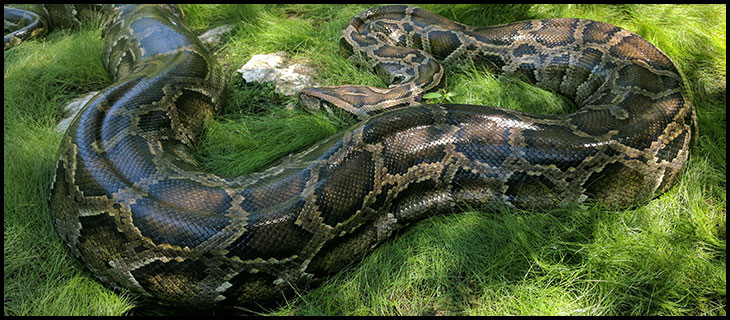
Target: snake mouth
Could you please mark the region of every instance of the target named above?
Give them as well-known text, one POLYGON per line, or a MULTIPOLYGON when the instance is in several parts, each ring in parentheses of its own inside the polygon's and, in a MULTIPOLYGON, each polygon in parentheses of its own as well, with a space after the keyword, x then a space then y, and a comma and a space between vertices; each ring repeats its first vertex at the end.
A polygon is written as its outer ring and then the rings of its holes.
POLYGON ((301 90, 299 94, 299 99, 300 105, 304 107, 305 110, 312 112, 321 111, 325 111, 329 114, 334 114, 333 111, 336 107, 335 102, 327 100, 327 96, 315 88, 306 88, 301 90))

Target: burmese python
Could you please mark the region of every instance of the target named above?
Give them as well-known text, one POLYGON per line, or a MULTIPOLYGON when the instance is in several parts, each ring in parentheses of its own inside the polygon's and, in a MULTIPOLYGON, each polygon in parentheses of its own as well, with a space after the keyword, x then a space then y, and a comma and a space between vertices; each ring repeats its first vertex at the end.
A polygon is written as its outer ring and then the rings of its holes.
POLYGON ((685 94, 682 78, 668 57, 640 36, 606 23, 576 19, 533 20, 473 29, 422 9, 406 6, 377 7, 360 13, 344 28, 341 46, 347 53, 378 71, 391 85, 386 89, 358 86, 312 88, 302 91, 301 100, 311 108, 343 108, 366 120, 260 173, 239 177, 220 177, 200 171, 189 152, 205 121, 219 105, 223 78, 218 64, 188 29, 175 7, 119 6, 105 34, 105 61, 117 80, 88 103, 62 138, 49 203, 55 228, 73 253, 104 283, 175 304, 203 306, 220 305, 255 305, 278 299, 293 286, 303 286, 360 259, 399 228, 435 213, 454 211, 457 204, 492 205, 544 210, 589 200, 620 208, 646 202, 675 184, 697 137, 696 112, 685 94), (438 87, 444 77, 442 63, 455 64, 465 60, 485 64, 502 74, 515 75, 572 99, 580 109, 567 115, 536 115, 518 111, 474 105, 419 105, 421 94, 438 87))
POLYGON ((18 45, 24 40, 31 38, 43 36, 47 32, 47 28, 45 20, 41 19, 39 15, 33 12, 10 7, 4 7, 4 32, 8 34, 4 34, 4 45, 5 49, 18 45))

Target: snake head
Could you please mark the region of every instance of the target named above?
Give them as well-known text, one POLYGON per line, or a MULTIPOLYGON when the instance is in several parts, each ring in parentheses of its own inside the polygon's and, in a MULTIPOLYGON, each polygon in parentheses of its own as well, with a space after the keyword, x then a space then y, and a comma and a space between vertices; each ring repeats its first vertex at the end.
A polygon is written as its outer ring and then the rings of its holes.
POLYGON ((329 114, 334 115, 334 110, 341 109, 355 116, 361 120, 368 118, 371 115, 363 107, 373 103, 368 100, 373 98, 364 93, 358 94, 359 91, 366 90, 363 86, 341 86, 337 87, 320 87, 306 88, 301 91, 299 95, 300 104, 310 111, 323 110, 328 112, 329 114))
POLYGON ((421 99, 422 89, 409 85, 397 85, 386 88, 379 88, 370 86, 358 85, 346 85, 344 86, 306 88, 301 91, 299 97, 302 104, 310 110, 325 110, 331 113, 338 108, 357 117, 359 120, 363 120, 387 110, 401 106, 418 104, 421 99))
POLYGON ((325 111, 331 115, 334 115, 332 110, 335 104, 333 97, 328 100, 328 96, 323 88, 306 88, 300 91, 299 96, 300 105, 304 107, 306 111, 314 112, 320 110, 325 111))

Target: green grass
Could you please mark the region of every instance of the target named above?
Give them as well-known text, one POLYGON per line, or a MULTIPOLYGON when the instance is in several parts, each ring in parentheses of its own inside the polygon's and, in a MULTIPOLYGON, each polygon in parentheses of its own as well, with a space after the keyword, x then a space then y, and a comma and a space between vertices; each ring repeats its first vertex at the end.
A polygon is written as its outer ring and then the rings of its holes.
MULTIPOLYGON (((718 315, 726 315, 726 80, 726 5, 516 5, 494 6, 464 5, 423 5, 437 13, 469 25, 484 26, 526 19, 573 17, 605 21, 641 34, 668 54, 683 71, 699 115, 700 141, 680 182, 668 192, 644 206, 629 210, 611 211, 591 207, 553 211, 548 214, 497 210, 487 213, 465 207, 463 213, 433 217, 400 232, 371 255, 312 290, 299 292, 282 306, 263 312, 275 315, 351 314, 356 315, 718 315)), ((53 32, 42 41, 31 41, 4 53, 4 228, 5 254, 4 281, 5 315, 171 314, 181 310, 152 305, 104 288, 75 260, 68 256, 50 221, 47 200, 60 135, 53 131, 63 105, 76 96, 112 83, 102 66, 100 24, 94 23, 74 32, 53 32)), ((254 54, 286 51, 296 59, 308 59, 320 72, 316 80, 325 85, 355 84, 384 85, 372 71, 359 69, 339 54, 337 42, 343 25, 368 5, 339 6, 306 4, 273 6, 183 5, 190 26, 198 32, 227 22, 236 28, 214 51, 230 76, 254 54)), ((244 86, 238 81, 230 81, 227 90, 229 101, 223 113, 210 123, 198 149, 198 160, 210 173, 237 175, 258 170, 286 154, 309 145, 344 128, 353 121, 287 109, 292 99, 273 94, 269 86, 244 86)), ((558 113, 571 109, 565 99, 513 80, 497 79, 474 67, 449 73, 447 91, 455 93, 454 102, 495 105, 533 112, 558 113)))

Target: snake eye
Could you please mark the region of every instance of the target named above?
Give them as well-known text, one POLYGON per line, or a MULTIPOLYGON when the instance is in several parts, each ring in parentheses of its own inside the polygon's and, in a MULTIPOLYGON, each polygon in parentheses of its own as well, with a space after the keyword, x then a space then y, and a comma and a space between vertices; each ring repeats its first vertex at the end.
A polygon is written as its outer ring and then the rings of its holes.
POLYGON ((332 109, 333 105, 325 99, 322 98, 315 94, 314 88, 309 88, 301 91, 299 97, 300 105, 306 110, 313 112, 319 110, 327 111, 328 113, 332 114, 332 109))
POLYGON ((311 95, 306 92, 307 89, 300 91, 299 98, 299 104, 304 107, 308 110, 314 110, 319 109, 320 105, 320 99, 317 98, 311 95))

